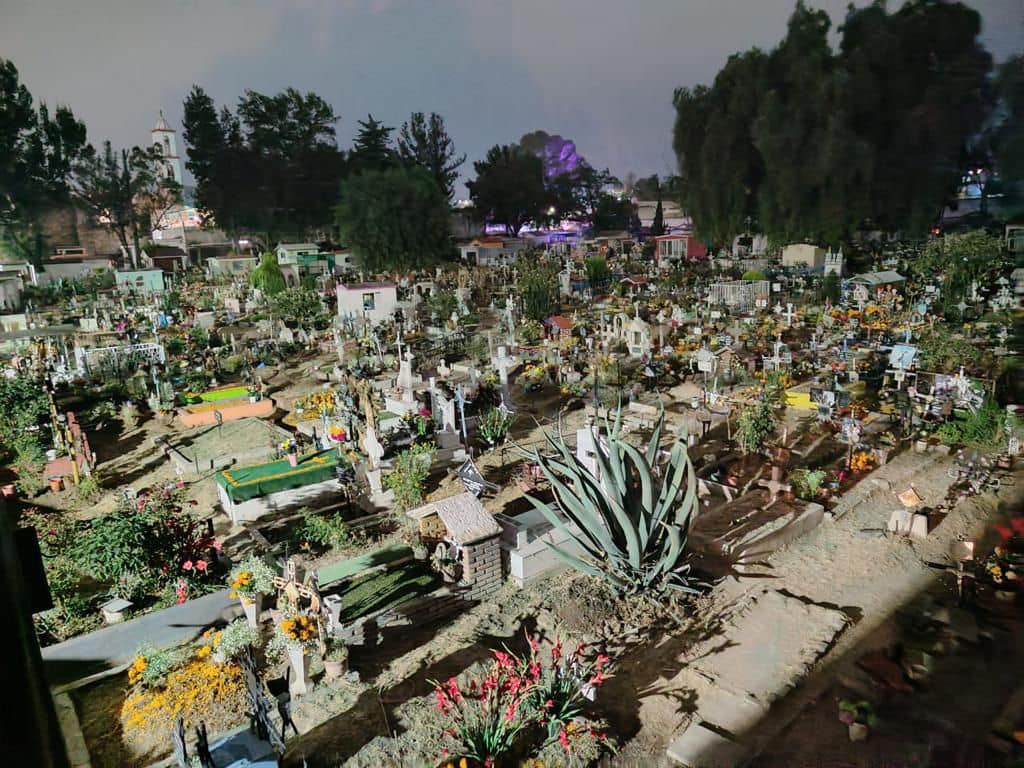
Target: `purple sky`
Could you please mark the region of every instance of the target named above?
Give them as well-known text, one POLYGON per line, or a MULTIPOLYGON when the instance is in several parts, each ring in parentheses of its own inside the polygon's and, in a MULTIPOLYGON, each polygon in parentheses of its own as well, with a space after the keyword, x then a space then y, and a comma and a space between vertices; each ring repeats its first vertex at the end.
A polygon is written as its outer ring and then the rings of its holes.
MULTIPOLYGON (((219 103, 234 104, 245 87, 271 93, 288 86, 315 91, 331 102, 340 116, 339 141, 348 146, 357 120, 369 113, 396 127, 414 110, 441 112, 460 151, 469 154, 464 176, 491 144, 512 142, 538 128, 573 139, 580 153, 594 165, 621 174, 671 173, 672 91, 678 86, 709 82, 730 53, 753 46, 772 47, 781 36, 795 0, 464 0, 163 0, 0 0, 0 56, 13 60, 36 99, 69 104, 87 124, 93 144, 108 138, 120 146, 146 142, 160 108, 180 131, 181 102, 193 82, 203 85, 219 103)), ((983 42, 1000 61, 1024 46, 1024 0, 969 0, 984 16, 983 42)), ((840 21, 849 0, 810 0, 840 21)))

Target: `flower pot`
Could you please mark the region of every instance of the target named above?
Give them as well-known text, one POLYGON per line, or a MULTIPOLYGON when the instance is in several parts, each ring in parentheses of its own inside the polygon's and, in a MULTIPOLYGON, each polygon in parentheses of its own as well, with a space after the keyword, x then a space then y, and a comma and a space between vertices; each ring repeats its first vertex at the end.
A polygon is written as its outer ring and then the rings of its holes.
POLYGON ((293 696, 307 693, 311 686, 309 675, 309 650, 302 647, 288 647, 288 656, 292 673, 290 683, 290 692, 293 696))
POLYGON ((257 396, 253 395, 249 395, 249 400, 250 404, 255 404, 258 400, 257 396))
POLYGON ((864 741, 868 738, 869 729, 867 725, 862 723, 853 723, 848 726, 849 741, 854 742, 859 742, 864 741))
POLYGON ((915 441, 914 448, 915 452, 922 453, 927 452, 928 448, 928 444, 927 440, 923 439, 919 439, 915 441))
POLYGON ((339 678, 346 672, 347 666, 347 661, 341 660, 325 660, 324 665, 325 677, 330 680, 334 680, 339 678))
POLYGON ((53 476, 48 478, 49 486, 50 490, 55 493, 60 492, 63 487, 63 478, 60 476, 53 476))
POLYGON ((296 467, 298 462, 298 458, 297 454, 288 454, 288 462, 291 467, 296 467))
POLYGON ((250 627, 254 628, 258 628, 262 612, 263 593, 256 593, 250 598, 242 597, 241 602, 245 616, 250 627))
POLYGON ((9 498, 14 497, 15 493, 15 485, 10 483, 8 484, 4 484, 0 490, 3 496, 9 498))
POLYGON ((420 561, 424 561, 428 559, 429 555, 429 551, 427 547, 422 545, 414 546, 412 550, 414 559, 420 561))

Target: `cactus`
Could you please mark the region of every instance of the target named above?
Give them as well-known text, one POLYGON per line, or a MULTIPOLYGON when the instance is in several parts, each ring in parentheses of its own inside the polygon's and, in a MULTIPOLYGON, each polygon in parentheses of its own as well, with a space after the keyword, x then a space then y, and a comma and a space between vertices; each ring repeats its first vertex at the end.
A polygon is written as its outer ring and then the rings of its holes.
POLYGON ((698 509, 697 486, 694 468, 689 458, 684 433, 677 435, 667 463, 659 467, 657 460, 665 413, 660 413, 654 432, 644 452, 620 439, 621 407, 613 426, 608 426, 608 451, 596 450, 600 481, 576 457, 559 432, 557 438, 548 433, 547 441, 554 453, 532 452, 530 456, 551 484, 560 516, 551 506, 527 494, 527 498, 551 523, 579 543, 584 556, 577 556, 554 544, 547 545, 578 571, 607 580, 619 594, 655 592, 669 588, 695 593, 705 586, 691 574, 686 547, 690 523, 698 509))

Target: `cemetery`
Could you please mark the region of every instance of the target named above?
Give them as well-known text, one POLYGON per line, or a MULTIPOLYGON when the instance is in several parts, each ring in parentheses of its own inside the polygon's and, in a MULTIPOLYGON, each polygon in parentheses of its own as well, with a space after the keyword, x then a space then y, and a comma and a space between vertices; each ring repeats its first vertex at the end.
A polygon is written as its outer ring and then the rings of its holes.
MULTIPOLYGON (((919 242, 766 245, 754 260, 697 248, 691 233, 650 238, 623 231, 545 241, 469 241, 464 261, 403 270, 341 269, 316 243, 283 244, 248 257, 251 269, 123 270, 114 282, 75 283, 72 291, 35 291, 19 312, 0 317, 0 451, 4 505, 37 549, 39 592, 30 612, 62 734, 78 765, 299 766, 785 765, 791 746, 870 759, 874 744, 903 743, 917 756, 931 749, 899 713, 926 708, 958 664, 978 670, 982 644, 1020 664, 1024 530, 1020 484, 1024 421, 1013 372, 1019 365, 1020 297, 1010 289, 1014 263, 1001 239, 986 233, 919 242)), ((1007 755, 1024 722, 1019 684, 1000 678, 981 707, 986 739, 1007 755)))

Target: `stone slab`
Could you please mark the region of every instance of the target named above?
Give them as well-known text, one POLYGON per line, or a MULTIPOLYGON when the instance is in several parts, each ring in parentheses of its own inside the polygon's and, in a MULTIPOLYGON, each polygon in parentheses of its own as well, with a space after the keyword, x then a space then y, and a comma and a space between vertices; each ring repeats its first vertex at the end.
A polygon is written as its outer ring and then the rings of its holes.
POLYGON ((747 755, 747 750, 744 746, 726 738, 701 724, 693 723, 681 735, 670 744, 667 751, 670 758, 686 768, 735 768, 742 765, 747 755))
POLYGON ((760 595, 753 606, 733 621, 726 634, 732 645, 701 659, 693 664, 696 670, 720 687, 740 696, 748 696, 765 706, 787 694, 827 650, 846 625, 848 619, 843 613, 773 591, 760 595))

